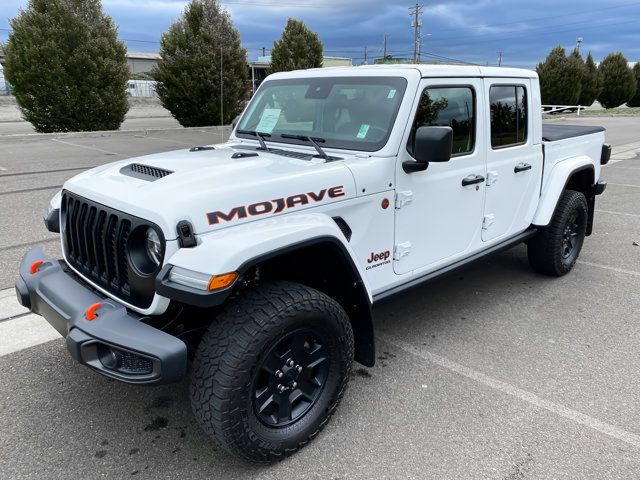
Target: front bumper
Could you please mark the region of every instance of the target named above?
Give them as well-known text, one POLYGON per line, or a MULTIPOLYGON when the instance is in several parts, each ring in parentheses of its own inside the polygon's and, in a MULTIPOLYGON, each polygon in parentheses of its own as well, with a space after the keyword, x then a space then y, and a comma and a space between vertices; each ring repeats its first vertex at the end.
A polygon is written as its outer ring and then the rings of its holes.
POLYGON ((20 273, 15 285, 18 301, 33 312, 44 317, 66 340, 68 350, 74 359, 104 375, 127 383, 140 384, 161 384, 179 381, 187 374, 187 347, 181 340, 144 323, 142 317, 130 312, 122 305, 95 292, 68 269, 63 261, 46 258, 40 247, 35 247, 25 254, 20 264, 20 273), (101 305, 95 311, 96 317, 90 321, 87 308, 98 303, 101 305))

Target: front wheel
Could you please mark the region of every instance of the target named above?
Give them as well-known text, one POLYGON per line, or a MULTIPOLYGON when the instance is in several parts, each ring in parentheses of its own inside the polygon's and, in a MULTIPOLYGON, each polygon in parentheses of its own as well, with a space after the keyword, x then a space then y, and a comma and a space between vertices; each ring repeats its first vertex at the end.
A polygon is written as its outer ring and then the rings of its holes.
POLYGON ((345 390, 353 356, 353 333, 347 315, 337 302, 320 292, 299 284, 287 282, 275 282, 248 291, 228 305, 205 333, 195 357, 191 385, 191 401, 195 417, 204 430, 228 451, 253 462, 265 463, 280 459, 300 449, 318 434, 333 413, 345 390))
POLYGON ((553 276, 563 276, 572 269, 576 262, 584 242, 588 219, 588 206, 586 197, 583 193, 566 189, 561 196, 551 221, 547 227, 537 233, 528 244, 528 258, 531 266, 538 272, 553 276))

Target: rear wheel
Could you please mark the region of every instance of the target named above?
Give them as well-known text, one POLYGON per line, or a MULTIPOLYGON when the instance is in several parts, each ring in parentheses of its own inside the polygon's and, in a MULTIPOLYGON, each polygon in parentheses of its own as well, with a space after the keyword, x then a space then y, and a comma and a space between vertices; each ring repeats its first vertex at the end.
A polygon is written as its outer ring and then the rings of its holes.
POLYGON ((588 219, 588 207, 587 200, 583 193, 566 189, 561 196, 549 226, 539 231, 535 237, 531 239, 528 245, 528 257, 531 266, 538 272, 553 276, 561 276, 567 273, 572 269, 576 262, 584 242, 588 219))
POLYGON ((264 463, 283 458, 301 448, 317 435, 332 415, 345 390, 353 356, 353 335, 347 315, 338 303, 320 292, 302 285, 288 282, 275 282, 247 292, 228 305, 204 335, 195 358, 191 386, 191 397, 194 414, 203 429, 227 450, 253 462, 264 463))

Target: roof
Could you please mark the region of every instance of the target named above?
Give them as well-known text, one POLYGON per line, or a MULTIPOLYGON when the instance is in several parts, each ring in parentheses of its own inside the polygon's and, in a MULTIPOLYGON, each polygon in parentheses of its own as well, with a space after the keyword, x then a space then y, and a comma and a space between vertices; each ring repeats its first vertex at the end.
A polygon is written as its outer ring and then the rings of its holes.
POLYGON ((140 59, 155 60, 159 60, 161 57, 159 53, 157 52, 135 52, 131 51, 133 52, 127 52, 126 57, 126 58, 131 59, 140 59))
POLYGON ((332 67, 322 69, 324 73, 337 72, 348 72, 351 74, 358 70, 363 71, 375 71, 379 72, 386 71, 406 72, 408 70, 414 71, 418 69, 423 77, 496 77, 519 78, 527 78, 538 79, 536 71, 524 69, 505 67, 489 67, 470 65, 448 64, 381 64, 379 65, 365 65, 354 67, 332 67))

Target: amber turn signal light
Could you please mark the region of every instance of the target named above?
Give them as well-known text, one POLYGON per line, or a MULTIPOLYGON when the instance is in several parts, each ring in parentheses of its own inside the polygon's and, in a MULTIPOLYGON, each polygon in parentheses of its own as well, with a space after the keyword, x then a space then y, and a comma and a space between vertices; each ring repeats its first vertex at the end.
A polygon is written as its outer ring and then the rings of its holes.
POLYGON ((210 291, 217 290, 230 286, 236 279, 238 275, 236 271, 224 274, 214 276, 209 280, 207 289, 210 291))

